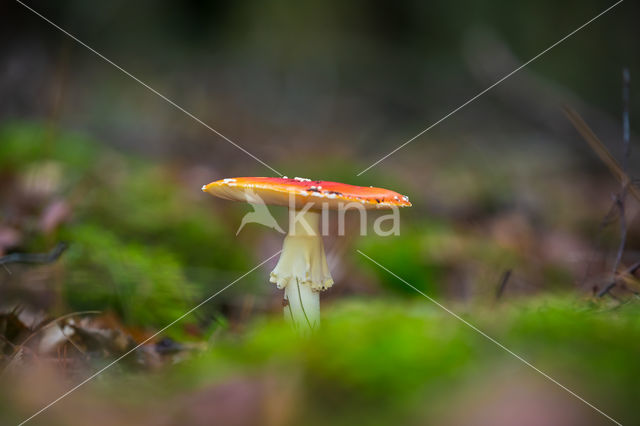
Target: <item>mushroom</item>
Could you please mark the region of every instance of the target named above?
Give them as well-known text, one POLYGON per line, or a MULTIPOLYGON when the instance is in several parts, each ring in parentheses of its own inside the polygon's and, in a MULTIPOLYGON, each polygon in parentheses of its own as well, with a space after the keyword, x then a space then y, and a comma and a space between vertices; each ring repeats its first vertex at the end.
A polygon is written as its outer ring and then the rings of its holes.
POLYGON ((270 275, 270 281, 276 284, 279 289, 284 289, 284 298, 283 302, 285 318, 293 323, 293 327, 304 332, 318 327, 320 323, 319 293, 334 285, 326 260, 320 227, 321 211, 328 209, 336 209, 345 208, 345 203, 357 203, 364 209, 386 209, 412 206, 407 197, 386 189, 371 187, 364 187, 328 181, 315 181, 304 178, 239 177, 219 180, 203 186, 202 190, 220 198, 253 203, 262 202, 269 205, 289 206, 289 231, 284 240, 282 252, 276 266, 270 275))

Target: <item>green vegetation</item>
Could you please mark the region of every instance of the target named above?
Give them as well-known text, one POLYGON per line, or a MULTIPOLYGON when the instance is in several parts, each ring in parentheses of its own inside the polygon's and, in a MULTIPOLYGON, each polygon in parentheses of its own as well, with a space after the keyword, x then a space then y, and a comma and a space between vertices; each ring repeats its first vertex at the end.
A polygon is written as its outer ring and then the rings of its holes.
MULTIPOLYGON (((275 378, 272 399, 285 400, 295 394, 294 424, 349 424, 357 420, 359 424, 410 423, 421 417, 435 423, 443 422, 441 407, 464 404, 460 390, 470 386, 478 396, 489 391, 497 379, 505 374, 513 377, 513 391, 532 382, 557 398, 569 410, 584 411, 589 418, 600 421, 597 414, 549 381, 467 326, 425 299, 411 301, 392 299, 353 300, 336 304, 325 312, 323 327, 317 335, 302 340, 277 317, 257 320, 243 335, 224 334, 214 341, 208 350, 158 377, 139 376, 129 383, 131 395, 147 395, 143 400, 158 398, 171 401, 175 392, 204 392, 216 383, 222 384, 246 376, 258 386, 264 378, 275 378)), ((488 309, 467 310, 459 305, 447 306, 503 344, 625 424, 635 417, 635 387, 640 368, 635 361, 640 353, 635 343, 640 337, 639 307, 634 303, 614 311, 604 305, 593 305, 567 296, 538 298, 488 309)), ((101 389, 111 395, 121 384, 121 374, 115 374, 101 389)), ((128 394, 117 390, 119 398, 126 399, 128 394)), ((231 400, 242 395, 226 395, 231 400)))
MULTIPOLYGON (((263 271, 242 279, 242 297, 230 290, 162 334, 174 338, 161 344, 159 338, 104 375, 104 380, 89 385, 89 394, 125 410, 131 422, 148 421, 139 407, 157 404, 179 417, 199 412, 183 406, 209 392, 229 392, 222 403, 211 402, 207 409, 224 417, 224 404, 244 406, 247 393, 258 392, 247 409, 260 412, 274 405, 291 424, 333 424, 448 423, 457 412, 450 407, 468 407, 465 391, 491 398, 495 377, 507 377, 506 392, 533 386, 553 392, 559 404, 577 415, 600 420, 599 415, 487 339, 355 252, 342 260, 356 271, 336 285, 348 289, 351 276, 371 284, 372 292, 345 296, 326 304, 319 333, 302 339, 282 322, 279 306, 245 304, 249 297, 265 297, 270 289, 263 271), (161 365, 160 374, 148 373, 161 365), (224 305, 235 297, 236 305, 224 305)), ((5 194, 15 197, 16 228, 23 235, 16 247, 25 252, 46 252, 58 241, 67 241, 70 247, 54 265, 41 269, 51 284, 45 291, 56 303, 40 306, 41 293, 21 293, 21 303, 49 311, 51 318, 71 312, 97 309, 116 318, 119 328, 139 339, 161 328, 259 262, 256 235, 236 237, 232 233, 244 210, 218 210, 174 167, 153 165, 77 135, 56 133, 38 124, 16 123, 0 128, 0 159, 5 177, 5 194), (62 201, 71 212, 47 231, 38 225, 52 203, 62 201)), ((358 237, 353 245, 457 313, 623 423, 635 418, 640 330, 639 303, 634 295, 625 304, 609 299, 594 299, 566 292, 572 275, 564 265, 542 255, 531 262, 530 250, 544 251, 530 244, 523 222, 509 218, 498 224, 501 233, 520 232, 524 240, 496 239, 452 219, 409 213, 398 238, 358 237), (507 265, 535 278, 548 291, 544 296, 496 298, 497 278, 507 265), (466 302, 454 302, 451 293, 467 293, 466 302), (463 282, 474 284, 468 294, 463 282)), ((82 359, 94 369, 120 354, 103 350, 82 352, 82 359)), ((8 279, 30 284, 34 277, 17 272, 8 279)), ((75 349, 84 347, 86 337, 76 335, 75 349)), ((85 322, 87 336, 102 335, 85 322)), ((67 414, 55 414, 65 424, 67 414)), ((340 176, 340 164, 332 175, 340 176)))
POLYGON ((37 252, 49 250, 52 241, 68 241, 71 249, 60 259, 65 271, 60 294, 64 312, 87 310, 115 310, 128 325, 158 328, 173 320, 211 292, 212 284, 218 285, 237 271, 240 276, 254 261, 206 202, 208 198, 196 199, 199 188, 185 188, 171 171, 119 153, 93 140, 74 134, 59 134, 43 125, 32 123, 11 123, 0 128, 0 161, 9 181, 16 181, 17 190, 22 190, 39 205, 20 211, 21 230, 25 235, 19 246, 25 251, 37 252), (70 218, 46 235, 36 226, 48 204, 61 198, 71 211, 70 218))

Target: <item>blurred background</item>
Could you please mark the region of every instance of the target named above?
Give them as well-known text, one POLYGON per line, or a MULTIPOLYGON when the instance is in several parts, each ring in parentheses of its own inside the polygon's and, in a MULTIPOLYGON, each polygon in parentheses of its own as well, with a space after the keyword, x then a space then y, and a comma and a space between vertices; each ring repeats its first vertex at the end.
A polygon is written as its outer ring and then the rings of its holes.
MULTIPOLYGON (((356 252, 357 248, 461 315, 622 423, 633 424, 636 413, 640 327, 635 270, 639 258, 638 199, 625 197, 625 248, 614 276, 621 231, 615 200, 622 190, 610 169, 575 130, 562 108, 577 110, 632 179, 640 173, 634 126, 640 117, 638 3, 624 2, 365 173, 364 169, 612 5, 605 1, 366 2, 362 1, 255 2, 177 1, 46 2, 33 0, 24 3, 283 174, 392 189, 410 197, 414 207, 401 211, 401 236, 360 236, 357 213, 346 236, 325 238, 328 259, 336 285, 322 295, 324 328, 314 337, 299 340, 281 321, 282 293, 267 281, 276 258, 140 348, 97 379, 31 421, 35 424, 211 424, 389 424, 608 424, 612 421, 533 371, 356 252), (622 69, 630 71, 631 154, 625 159, 622 130, 622 69)), ((15 1, 0 2, 0 245, 0 389, 0 422, 15 425, 280 249, 281 234, 253 224, 234 234, 249 206, 215 199, 200 191, 202 184, 230 176, 275 176, 272 171, 15 1)), ((275 209, 276 218, 285 224, 287 211, 275 209)))

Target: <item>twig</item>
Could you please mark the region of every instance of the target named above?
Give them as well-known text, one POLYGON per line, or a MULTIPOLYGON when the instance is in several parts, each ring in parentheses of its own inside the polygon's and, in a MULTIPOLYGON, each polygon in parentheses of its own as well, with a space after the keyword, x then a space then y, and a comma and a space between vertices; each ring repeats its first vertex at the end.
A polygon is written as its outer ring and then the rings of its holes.
POLYGON ((591 129, 584 121, 577 112, 565 105, 563 108, 567 117, 572 123, 576 129, 599 157, 608 167, 612 174, 623 184, 627 185, 629 193, 635 197, 640 202, 640 189, 634 184, 631 181, 622 168, 600 140, 591 129))
POLYGON ((1 257, 0 258, 0 264, 4 265, 10 263, 46 264, 47 263, 51 263, 57 260, 68 247, 67 243, 63 242, 59 242, 49 253, 14 253, 1 257))
POLYGON ((613 268, 613 274, 614 276, 620 264, 626 243, 627 231, 625 208, 626 189, 624 186, 620 195, 616 197, 616 201, 615 204, 619 211, 620 236, 620 240, 613 268))
MULTIPOLYGON (((603 218, 598 227, 596 235, 596 241, 594 247, 592 247, 591 252, 587 261, 587 266, 584 273, 583 277, 581 281, 583 286, 587 281, 591 274, 591 267, 597 254, 598 254, 603 243, 602 240, 602 234, 606 227, 615 221, 615 217, 616 211, 614 203, 610 208, 608 212, 603 218)), ((606 259, 604 255, 603 257, 603 264, 606 259)), ((593 291, 597 290, 597 288, 593 291)))
POLYGON ((512 273, 512 269, 509 269, 504 272, 499 285, 496 292, 496 299, 500 299, 502 296, 506 288, 508 282, 512 273))
POLYGON ((7 343, 14 348, 16 348, 16 345, 13 343, 6 337, 2 335, 0 335, 0 339, 1 339, 6 343, 7 343))
MULTIPOLYGON (((623 88, 622 92, 623 104, 623 150, 624 154, 622 162, 623 173, 627 174, 628 165, 630 154, 630 139, 629 116, 629 90, 630 76, 628 68, 623 68, 623 88)), ((627 232, 625 210, 625 204, 627 192, 627 185, 623 184, 620 195, 617 200, 617 205, 619 209, 620 218, 621 238, 613 270, 614 275, 618 269, 624 249, 626 241, 627 232)))
POLYGON ((597 295, 598 297, 602 297, 607 294, 610 294, 610 291, 616 286, 617 282, 615 280, 611 282, 600 291, 597 295))
POLYGON ((640 262, 637 262, 616 277, 601 290, 597 295, 601 297, 608 293, 617 283, 619 279, 629 275, 633 275, 637 271, 640 269, 640 262))
MULTIPOLYGON (((620 181, 622 185, 620 193, 616 197, 615 204, 619 212, 620 236, 620 240, 612 272, 614 280, 601 291, 598 295, 601 297, 608 293, 611 289, 617 285, 617 281, 615 277, 620 264, 626 243, 627 233, 627 228, 625 206, 627 191, 627 187, 632 184, 628 179, 620 181)), ((628 68, 623 68, 623 87, 622 91, 623 107, 623 151, 622 172, 625 177, 627 174, 628 162, 630 154, 630 135, 629 112, 629 94, 630 76, 628 68)))
POLYGON ((13 274, 10 269, 5 265, 7 264, 2 264, 2 265, 8 274, 11 275, 13 274))
POLYGON ((622 95, 623 99, 623 143, 624 149, 623 168, 626 172, 628 166, 628 162, 630 155, 630 81, 630 73, 628 68, 623 68, 623 91, 622 95))

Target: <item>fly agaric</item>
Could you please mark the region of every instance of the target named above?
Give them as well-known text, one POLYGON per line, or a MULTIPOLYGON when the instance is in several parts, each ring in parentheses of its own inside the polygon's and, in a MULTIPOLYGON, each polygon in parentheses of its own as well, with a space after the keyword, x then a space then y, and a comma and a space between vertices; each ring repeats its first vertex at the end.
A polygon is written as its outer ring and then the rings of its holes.
POLYGON ((272 205, 280 205, 289 207, 289 232, 285 237, 282 252, 275 268, 270 275, 270 281, 276 284, 279 289, 284 289, 284 314, 286 319, 291 320, 297 330, 312 330, 319 325, 320 319, 319 293, 334 285, 326 260, 320 228, 321 210, 345 208, 345 203, 359 203, 364 209, 386 209, 411 206, 408 197, 386 189, 371 187, 364 187, 328 181, 315 181, 305 178, 239 177, 219 180, 203 186, 202 190, 218 197, 231 200, 272 205))

